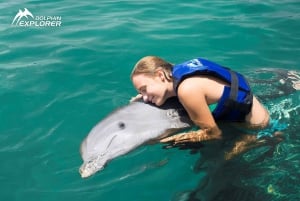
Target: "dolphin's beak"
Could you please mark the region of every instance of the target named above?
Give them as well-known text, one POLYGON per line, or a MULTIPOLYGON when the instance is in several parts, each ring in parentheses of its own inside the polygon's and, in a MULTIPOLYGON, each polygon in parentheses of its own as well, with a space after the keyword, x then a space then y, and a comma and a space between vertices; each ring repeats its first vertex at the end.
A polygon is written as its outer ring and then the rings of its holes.
POLYGON ((79 172, 82 178, 86 178, 92 175, 91 174, 91 173, 85 169, 81 167, 79 170, 79 172))
POLYGON ((84 163, 84 165, 83 163, 79 169, 79 172, 82 178, 86 178, 89 177, 99 171, 103 169, 105 167, 101 166, 97 168, 94 167, 96 166, 92 166, 88 163, 84 163))
POLYGON ((91 168, 88 168, 88 164, 84 164, 86 163, 82 164, 80 168, 79 167, 79 172, 82 178, 86 178, 94 174, 95 172, 92 171, 91 168))

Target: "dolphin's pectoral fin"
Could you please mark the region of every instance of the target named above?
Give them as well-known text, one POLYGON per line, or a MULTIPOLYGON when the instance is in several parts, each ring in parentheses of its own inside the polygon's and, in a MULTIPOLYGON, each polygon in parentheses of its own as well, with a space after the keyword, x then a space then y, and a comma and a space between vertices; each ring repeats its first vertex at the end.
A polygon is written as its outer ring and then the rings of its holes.
POLYGON ((235 142, 234 146, 229 152, 225 152, 224 158, 226 159, 224 160, 229 160, 250 150, 251 149, 267 145, 275 146, 276 145, 283 140, 283 134, 280 132, 276 132, 273 137, 264 137, 260 139, 256 139, 258 138, 254 135, 243 135, 239 140, 235 142))

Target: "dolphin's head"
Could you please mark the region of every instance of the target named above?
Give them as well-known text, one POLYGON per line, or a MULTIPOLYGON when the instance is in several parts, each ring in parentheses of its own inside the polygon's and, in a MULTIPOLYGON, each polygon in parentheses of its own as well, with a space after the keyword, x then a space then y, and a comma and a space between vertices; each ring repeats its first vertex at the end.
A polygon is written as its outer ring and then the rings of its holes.
POLYGON ((81 146, 81 154, 84 162, 81 166, 79 170, 82 178, 85 178, 90 176, 103 169, 108 162, 114 158, 115 158, 126 153, 130 150, 130 143, 124 146, 126 139, 130 133, 123 127, 126 124, 123 122, 119 122, 118 125, 113 125, 117 123, 113 122, 108 126, 112 131, 103 133, 107 135, 102 135, 101 131, 106 131, 105 127, 99 130, 96 126, 91 132, 89 136, 84 140, 81 146), (98 137, 92 134, 96 130, 104 138, 100 139, 98 137), (113 126, 116 129, 112 129, 113 126))
POLYGON ((136 102, 130 104, 115 111, 110 114, 96 125, 90 132, 81 145, 81 155, 84 162, 80 168, 79 172, 83 178, 90 176, 102 169, 110 160, 127 153, 146 142, 158 139, 164 135, 167 130, 176 128, 180 129, 191 125, 181 120, 181 118, 185 116, 175 110, 181 108, 177 105, 173 105, 169 103, 164 107, 158 107, 140 102, 136 102))
POLYGON ((81 177, 85 178, 90 176, 104 168, 105 165, 111 160, 116 157, 124 154, 128 152, 139 145, 143 143, 141 136, 145 131, 144 126, 137 126, 137 122, 141 121, 140 116, 136 116, 136 113, 141 112, 135 110, 134 111, 135 107, 130 106, 116 110, 96 125, 91 131, 81 145, 81 149, 80 150, 83 161, 84 161, 79 170, 81 177))

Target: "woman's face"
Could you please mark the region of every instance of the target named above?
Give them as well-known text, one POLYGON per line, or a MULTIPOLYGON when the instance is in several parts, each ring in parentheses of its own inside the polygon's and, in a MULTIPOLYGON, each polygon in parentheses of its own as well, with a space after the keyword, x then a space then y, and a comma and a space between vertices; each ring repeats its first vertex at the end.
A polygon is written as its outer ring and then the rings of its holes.
POLYGON ((165 102, 166 98, 166 94, 167 90, 166 86, 165 81, 159 74, 154 74, 156 75, 152 76, 145 74, 137 74, 132 77, 133 84, 134 86, 143 97, 144 102, 150 102, 158 106, 162 105, 165 102))

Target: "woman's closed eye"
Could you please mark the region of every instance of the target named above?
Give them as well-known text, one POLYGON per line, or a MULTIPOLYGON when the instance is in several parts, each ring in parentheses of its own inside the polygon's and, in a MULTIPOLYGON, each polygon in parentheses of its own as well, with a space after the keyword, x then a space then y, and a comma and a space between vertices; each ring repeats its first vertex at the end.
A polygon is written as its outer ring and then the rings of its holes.
POLYGON ((139 90, 139 93, 143 95, 147 93, 147 89, 146 86, 142 86, 139 90))

